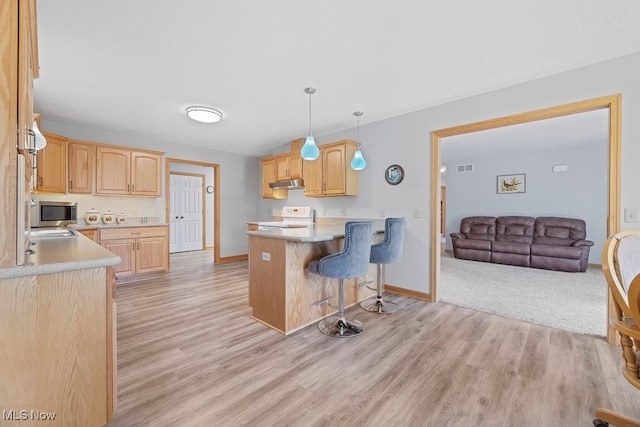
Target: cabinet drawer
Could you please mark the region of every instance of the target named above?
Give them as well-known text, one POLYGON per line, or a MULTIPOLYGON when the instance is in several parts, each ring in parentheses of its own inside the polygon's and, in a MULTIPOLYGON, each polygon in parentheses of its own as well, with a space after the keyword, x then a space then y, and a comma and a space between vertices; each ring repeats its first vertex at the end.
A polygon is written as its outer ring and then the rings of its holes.
POLYGON ((100 230, 100 240, 123 239, 146 237, 168 237, 168 231, 166 226, 157 226, 159 227, 149 226, 150 227, 128 228, 119 229, 113 228, 100 230))

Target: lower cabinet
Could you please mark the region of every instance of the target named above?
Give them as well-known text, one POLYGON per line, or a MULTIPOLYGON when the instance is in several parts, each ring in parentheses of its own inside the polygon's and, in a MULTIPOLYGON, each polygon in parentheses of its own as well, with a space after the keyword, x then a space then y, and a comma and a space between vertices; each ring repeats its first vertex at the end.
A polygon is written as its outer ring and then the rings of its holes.
POLYGON ((149 227, 115 228, 99 229, 99 244, 121 258, 121 263, 115 266, 115 274, 119 277, 159 271, 165 271, 169 269, 169 259, 168 226, 147 226, 149 227))
POLYGON ((110 422, 116 409, 116 372, 117 368, 116 347, 117 330, 116 304, 113 299, 114 281, 108 267, 93 268, 0 280, 0 350, 0 400, 3 411, 3 421, 0 425, 14 425, 7 420, 18 420, 15 425, 90 426, 102 426, 110 422), (19 420, 32 420, 21 423, 19 420))

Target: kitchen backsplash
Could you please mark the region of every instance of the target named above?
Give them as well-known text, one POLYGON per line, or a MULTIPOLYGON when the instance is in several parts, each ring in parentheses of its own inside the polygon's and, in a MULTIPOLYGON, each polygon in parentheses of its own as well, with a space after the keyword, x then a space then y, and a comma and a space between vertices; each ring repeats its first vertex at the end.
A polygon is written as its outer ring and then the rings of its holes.
POLYGON ((101 213, 111 210, 115 214, 124 213, 127 217, 127 223, 132 224, 143 223, 145 218, 148 223, 160 223, 164 222, 164 206, 160 204, 163 199, 157 198, 140 198, 130 197, 77 195, 47 194, 34 193, 30 196, 35 200, 62 201, 77 202, 78 206, 77 212, 79 225, 83 225, 85 212, 94 208, 101 213))

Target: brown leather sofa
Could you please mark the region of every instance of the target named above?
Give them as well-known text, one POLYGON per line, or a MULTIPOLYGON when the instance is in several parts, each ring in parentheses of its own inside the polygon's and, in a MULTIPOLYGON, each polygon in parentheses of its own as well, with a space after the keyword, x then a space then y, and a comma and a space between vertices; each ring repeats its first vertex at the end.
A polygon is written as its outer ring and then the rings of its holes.
POLYGON ((570 272, 584 272, 587 268, 590 248, 595 243, 586 239, 586 223, 580 219, 556 217, 502 216, 501 217, 483 216, 472 216, 461 219, 460 232, 450 234, 455 258, 570 272))

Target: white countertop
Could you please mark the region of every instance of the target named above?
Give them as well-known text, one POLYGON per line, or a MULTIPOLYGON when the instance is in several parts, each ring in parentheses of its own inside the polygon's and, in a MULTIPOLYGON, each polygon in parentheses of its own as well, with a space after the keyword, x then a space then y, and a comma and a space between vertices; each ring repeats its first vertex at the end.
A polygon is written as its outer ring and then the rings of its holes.
POLYGON ((120 258, 103 247, 82 235, 71 237, 33 240, 37 243, 31 247, 36 253, 25 256, 25 265, 8 268, 0 268, 0 279, 20 277, 69 271, 117 265, 121 260, 120 258))
POLYGON ((78 224, 68 225, 67 228, 79 230, 97 229, 114 228, 138 228, 142 227, 165 226, 170 225, 166 223, 131 223, 119 224, 115 224, 78 224))
MULTIPOLYGON (((311 227, 305 228, 290 228, 263 230, 247 231, 247 235, 252 236, 303 242, 315 242, 328 241, 344 237, 345 228, 344 225, 322 225, 316 224, 311 227)), ((384 224, 379 224, 378 220, 372 223, 372 229, 373 233, 384 233, 384 224)))

